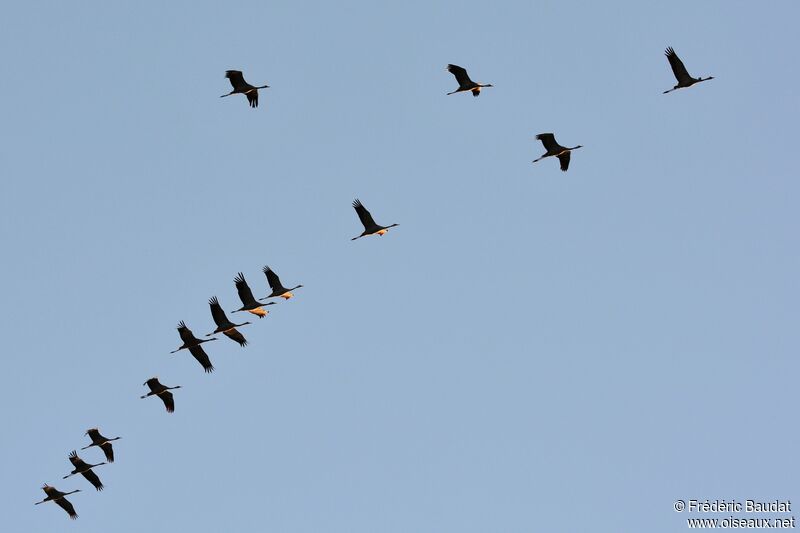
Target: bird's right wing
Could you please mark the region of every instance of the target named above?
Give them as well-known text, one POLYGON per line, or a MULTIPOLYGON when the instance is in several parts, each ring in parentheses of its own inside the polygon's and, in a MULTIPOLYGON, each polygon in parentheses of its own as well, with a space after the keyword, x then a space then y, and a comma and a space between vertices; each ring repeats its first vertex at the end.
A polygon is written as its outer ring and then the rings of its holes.
POLYGON ((151 392, 157 392, 155 391, 161 388, 161 386, 162 386, 157 378, 150 378, 144 383, 150 388, 151 392))
POLYGON ((77 469, 82 462, 83 464, 83 461, 77 456, 77 452, 74 450, 70 453, 69 458, 70 461, 77 469))
POLYGON ((109 463, 114 463, 114 456, 113 447, 111 442, 106 442, 100 446, 105 455, 106 459, 109 463))
POLYGON ((360 220, 366 229, 376 225, 376 224, 369 211, 362 204, 359 199, 355 199, 352 204, 358 215, 360 220))
POLYGON ((186 325, 182 320, 178 325, 177 329, 180 337, 183 342, 188 345, 189 344, 196 343, 198 339, 194 336, 192 332, 186 325))
POLYGON ((265 274, 269 284, 270 288, 274 291, 281 287, 281 283, 279 278, 275 272, 271 270, 269 266, 265 266, 263 269, 264 274, 265 274))
POLYGON ((236 70, 227 70, 225 77, 229 79, 233 89, 238 89, 243 87, 247 85, 243 77, 243 72, 236 70))
POLYGON ((215 295, 209 301, 210 310, 214 321, 218 327, 229 322, 223 310, 220 305, 215 295))
POLYGON ((257 108, 258 106, 258 93, 257 89, 254 89, 247 92, 246 95, 247 98, 249 103, 252 108, 257 108))
POLYGON ((75 520, 78 516, 72 504, 67 499, 62 497, 54 501, 60 506, 60 507, 66 511, 71 519, 75 520))
POLYGON ((562 171, 567 171, 569 165, 571 152, 570 151, 566 151, 558 155, 558 158, 560 163, 560 167, 562 171))
POLYGON ((536 139, 541 141, 545 149, 545 150, 549 151, 558 147, 558 143, 556 141, 553 133, 541 133, 536 136, 536 139))
POLYGON ((96 490, 101 491, 104 487, 98 476, 94 472, 93 470, 87 470, 81 474, 94 486, 96 490))
POLYGON ((679 82, 688 81, 692 79, 684 65, 680 59, 671 47, 668 47, 665 52, 675 77, 679 82))
POLYGON ((460 86, 464 86, 473 83, 469 77, 466 70, 462 67, 452 64, 448 64, 446 69, 454 75, 456 79, 460 86))
POLYGON ((241 271, 234 280, 236 285, 237 291, 240 299, 243 305, 247 305, 254 301, 255 301, 252 292, 247 283, 241 271))
POLYGON ((165 391, 158 395, 162 400, 165 406, 168 413, 174 412, 174 398, 171 392, 165 391))
POLYGON ((247 341, 243 335, 235 328, 230 329, 223 332, 224 335, 238 343, 240 346, 244 347, 247 345, 247 341))
POLYGON ((76 451, 73 451, 69 457, 71 463, 72 463, 76 470, 81 470, 88 466, 82 459, 78 457, 76 451))
POLYGON ((210 361, 208 356, 200 345, 188 348, 190 352, 197 361, 201 364, 207 374, 208 373, 213 372, 214 368, 210 361))

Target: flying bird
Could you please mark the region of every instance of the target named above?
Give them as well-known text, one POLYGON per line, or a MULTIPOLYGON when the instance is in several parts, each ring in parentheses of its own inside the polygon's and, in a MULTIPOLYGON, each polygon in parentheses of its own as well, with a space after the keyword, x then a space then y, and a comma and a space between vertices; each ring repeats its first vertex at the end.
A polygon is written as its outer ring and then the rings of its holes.
POLYGON ((47 495, 47 497, 41 501, 34 504, 36 505, 50 501, 54 501, 58 505, 67 512, 71 519, 75 520, 78 516, 74 509, 73 505, 67 500, 65 496, 82 491, 79 489, 65 493, 62 492, 49 485, 45 484, 42 488, 47 495))
POLYGON ((242 72, 237 70, 227 70, 225 76, 225 77, 229 79, 233 89, 230 93, 220 96, 224 97, 236 94, 245 94, 251 107, 254 108, 258 107, 258 89, 269 88, 269 85, 258 86, 258 87, 251 85, 244 80, 242 72))
POLYGON ((217 333, 222 333, 239 344, 243 347, 247 344, 247 339, 235 328, 241 326, 251 324, 248 322, 237 324, 230 322, 215 296, 208 300, 209 302, 212 317, 217 326, 213 333, 206 334, 207 337, 217 333))
POLYGON ((173 394, 169 392, 169 390, 181 388, 181 386, 168 387, 160 383, 157 377, 154 377, 147 380, 143 385, 147 385, 150 389, 150 392, 140 397, 143 399, 156 394, 163 402, 168 413, 174 412, 174 403, 173 394))
POLYGON ((87 430, 85 434, 91 437, 92 444, 80 449, 84 450, 94 446, 100 447, 104 453, 108 463, 114 463, 114 455, 111 441, 119 440, 122 437, 108 438, 102 436, 97 428, 92 428, 87 430))
POLYGON ((247 311, 262 318, 270 312, 262 308, 265 306, 270 305, 274 305, 274 302, 264 303, 257 301, 253 296, 252 292, 247 283, 242 273, 240 271, 235 279, 234 279, 239 297, 242 303, 242 307, 239 309, 231 312, 247 311))
POLYGON ((376 224, 370 213, 362 204, 359 199, 355 199, 352 204, 358 215, 361 222, 365 229, 363 233, 351 239, 354 240, 364 236, 377 234, 381 236, 387 233, 388 229, 399 225, 395 223, 388 226, 383 226, 376 224))
POLYGON ((665 94, 678 89, 692 86, 696 83, 713 79, 715 78, 712 76, 705 78, 693 78, 688 72, 683 63, 671 47, 668 47, 665 52, 675 77, 679 83, 671 89, 663 92, 665 94))
POLYGON ((264 266, 262 270, 266 276, 270 287, 273 292, 265 298, 281 297, 287 300, 293 297, 292 291, 298 288, 302 288, 304 285, 298 285, 290 289, 285 288, 282 284, 277 274, 268 266, 264 266))
POLYGON ((454 75, 459 84, 459 88, 452 92, 446 94, 451 95, 460 92, 471 91, 474 97, 478 97, 482 88, 487 87, 493 87, 493 84, 480 84, 471 80, 468 75, 466 69, 456 65, 448 64, 446 69, 454 75))
POLYGON ((77 474, 81 474, 95 487, 97 491, 101 491, 104 487, 98 476, 93 472, 92 468, 102 465, 107 464, 105 461, 97 464, 89 464, 85 462, 78 456, 76 451, 74 450, 69 454, 69 459, 75 468, 73 469, 71 473, 63 477, 64 480, 71 476, 77 474))
POLYGON ((554 156, 558 158, 560 163, 560 167, 562 171, 567 171, 570 160, 570 151, 577 149, 582 148, 582 144, 571 148, 563 147, 557 143, 553 133, 541 133, 536 136, 536 139, 541 141, 547 152, 533 161, 534 163, 539 161, 544 158, 554 156))
POLYGON ((213 337, 209 339, 199 339, 194 336, 191 330, 187 327, 183 321, 180 321, 177 329, 183 344, 178 348, 169 353, 175 353, 183 349, 187 349, 202 366, 206 373, 213 372, 214 368, 208 356, 200 344, 218 339, 213 337))

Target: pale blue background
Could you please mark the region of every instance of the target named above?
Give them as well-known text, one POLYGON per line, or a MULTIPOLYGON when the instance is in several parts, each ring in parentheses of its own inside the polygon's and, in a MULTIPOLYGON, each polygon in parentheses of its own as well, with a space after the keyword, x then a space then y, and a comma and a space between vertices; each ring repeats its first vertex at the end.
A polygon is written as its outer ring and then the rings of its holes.
MULTIPOLYGON (((460 2, 23 2, 4 4, 0 35, 4 75, 0 87, 2 252, 2 502, 4 531, 163 532, 169 531, 380 532, 684 531, 686 517, 671 510, 675 498, 798 499, 798 241, 798 4, 794 2, 460 2), (188 353, 168 354, 181 343, 173 326, 183 318, 199 336, 214 328, 205 300, 217 294, 227 311, 238 307, 232 277, 243 270, 258 297, 267 294, 261 266, 271 264, 287 284, 305 283, 295 298, 243 331, 252 344, 244 350, 224 338, 206 345, 217 372, 206 376, 188 353), (85 429, 97 425, 117 442, 117 463, 97 470, 107 489, 96 494, 82 477, 63 481, 69 451, 86 444, 85 429), (583 144, 565 174, 553 160, 529 163, 544 151, 533 135, 550 131, 565 145, 583 144), (36 506, 43 482, 85 490, 71 498, 81 518, 73 525, 56 505, 36 506), (220 99, 229 89, 224 70, 241 69, 250 83, 271 85, 253 111, 242 96, 220 99), (362 230, 349 202, 359 196, 380 223, 400 222, 387 236, 349 242, 362 230), (671 44, 693 74, 717 79, 662 96, 675 82, 662 50, 671 44), (495 84, 480 96, 444 96, 457 85, 444 66, 450 62, 465 66, 474 80, 495 84), (174 416, 156 399, 138 400, 152 375, 179 385, 174 416)), ((94 463, 102 456, 93 448, 82 455, 94 463)))

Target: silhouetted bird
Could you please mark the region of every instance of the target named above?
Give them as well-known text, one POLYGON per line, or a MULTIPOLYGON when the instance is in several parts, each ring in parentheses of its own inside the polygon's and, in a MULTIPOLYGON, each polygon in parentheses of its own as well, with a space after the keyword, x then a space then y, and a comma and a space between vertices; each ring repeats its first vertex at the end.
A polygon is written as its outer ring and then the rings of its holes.
POLYGON ((177 328, 183 343, 178 349, 172 351, 173 354, 186 348, 202 366, 206 373, 213 372, 214 368, 208 356, 200 344, 218 339, 214 338, 208 339, 199 339, 194 336, 191 330, 181 320, 177 328))
POLYGON ((679 83, 671 89, 664 91, 663 94, 682 88, 690 87, 696 83, 713 79, 713 76, 705 78, 694 78, 690 76, 683 63, 671 47, 668 47, 665 52, 675 77, 679 83))
POLYGON ((156 394, 163 402, 168 413, 174 412, 174 403, 173 394, 169 392, 169 390, 181 388, 181 386, 168 387, 160 383, 157 377, 154 377, 147 380, 143 385, 147 385, 150 389, 151 392, 139 397, 143 399, 156 394))
POLYGON ((258 107, 258 89, 269 88, 269 86, 265 85, 257 87, 249 84, 244 80, 242 72, 237 70, 227 70, 225 77, 229 79, 233 89, 230 93, 220 96, 224 97, 236 94, 245 94, 251 107, 254 108, 258 107))
POLYGON ((362 204, 359 199, 355 199, 352 204, 358 215, 361 222, 365 228, 364 232, 360 235, 351 239, 354 240, 364 236, 376 234, 381 236, 387 233, 388 229, 399 225, 395 223, 388 226, 383 226, 376 224, 369 211, 362 204))
POLYGON ((107 461, 110 463, 114 463, 114 457, 113 448, 111 441, 119 440, 122 437, 108 438, 101 435, 98 428, 92 428, 87 430, 85 434, 91 437, 92 444, 80 449, 84 450, 94 446, 100 447, 104 453, 107 461))
POLYGON ((237 291, 242 304, 241 308, 231 312, 247 311, 262 318, 270 312, 262 308, 265 306, 270 305, 274 305, 274 302, 264 303, 256 301, 242 273, 240 271, 235 279, 237 291))
POLYGON ((65 497, 67 495, 82 491, 79 489, 65 493, 59 491, 53 487, 46 484, 42 488, 47 495, 47 497, 41 501, 34 504, 36 505, 50 501, 53 501, 68 513, 69 517, 74 520, 79 516, 76 513, 73 506, 65 497))
POLYGON ((493 84, 480 84, 472 81, 469 77, 466 70, 458 65, 448 64, 446 69, 454 75, 459 84, 459 88, 452 92, 446 94, 450 95, 461 92, 471 91, 474 97, 479 96, 481 89, 485 87, 493 87, 493 84))
POLYGON ((563 172, 568 170, 570 159, 570 151, 577 149, 582 148, 582 144, 571 148, 563 147, 557 143, 553 133, 544 133, 536 135, 536 139, 541 141, 547 152, 533 161, 534 163, 539 161, 544 158, 554 156, 558 158, 560 163, 560 167, 563 172))
POLYGON ((266 276, 269 285, 272 290, 271 294, 265 298, 281 297, 287 300, 293 297, 292 291, 298 288, 302 288, 304 285, 298 285, 290 289, 284 288, 277 274, 268 266, 264 266, 262 270, 266 276))
POLYGON ((239 344, 243 347, 247 344, 245 337, 235 328, 245 325, 250 324, 250 322, 246 322, 239 324, 235 324, 229 321, 225 313, 221 307, 216 297, 212 297, 209 302, 212 317, 217 326, 215 331, 205 336, 210 336, 217 333, 222 333, 239 344))
POLYGON ((78 456, 76 451, 74 450, 69 454, 69 459, 73 466, 75 467, 71 473, 63 477, 64 480, 71 476, 77 474, 81 474, 95 487, 97 491, 101 491, 104 487, 99 478, 92 470, 94 467, 106 464, 106 462, 102 462, 94 465, 86 463, 78 456))

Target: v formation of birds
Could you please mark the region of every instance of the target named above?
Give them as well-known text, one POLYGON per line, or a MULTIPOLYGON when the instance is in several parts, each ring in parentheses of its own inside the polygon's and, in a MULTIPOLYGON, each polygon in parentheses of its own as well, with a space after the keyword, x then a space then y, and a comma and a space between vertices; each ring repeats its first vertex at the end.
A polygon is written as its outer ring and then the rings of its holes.
MULTIPOLYGON (((240 323, 231 322, 217 297, 213 295, 208 301, 212 318, 217 328, 199 339, 183 321, 178 322, 177 330, 182 344, 170 353, 187 350, 197 361, 206 373, 214 372, 214 367, 202 344, 219 339, 212 335, 223 334, 243 348, 249 343, 239 329, 252 323, 246 320, 240 323)), ((275 301, 263 302, 273 298, 291 299, 294 291, 304 286, 299 284, 291 288, 285 287, 276 273, 268 265, 262 269, 271 290, 270 294, 260 299, 255 298, 242 272, 235 275, 234 282, 242 306, 230 313, 247 312, 261 319, 269 313, 266 307, 275 305, 275 301)), ((113 441, 120 440, 119 436, 111 438, 103 436, 97 428, 90 428, 85 433, 92 442, 80 450, 98 447, 103 452, 105 461, 93 464, 85 462, 74 450, 67 456, 74 468, 63 480, 80 473, 97 491, 103 490, 104 486, 94 469, 114 462, 113 441)), ((583 146, 564 147, 557 142, 553 133, 541 133, 535 136, 543 145, 545 152, 534 163, 548 157, 555 157, 559 160, 561 171, 567 171, 570 163, 571 152, 583 146)), ((259 103, 258 90, 269 88, 269 85, 254 86, 245 81, 242 71, 228 70, 224 76, 231 82, 232 90, 220 97, 243 94, 252 108, 257 108, 259 103)), ((668 47, 665 53, 677 83, 672 89, 666 90, 664 94, 714 78, 693 78, 673 49, 668 47)), ((378 224, 358 198, 351 204, 365 230, 350 240, 373 235, 384 236, 396 223, 385 226, 378 224)), ((175 409, 173 390, 180 389, 181 385, 168 386, 161 383, 158 377, 153 377, 142 383, 150 389, 141 399, 156 395, 163 403, 168 413, 173 413, 175 409)), ((459 87, 446 95, 470 91, 474 97, 478 97, 483 89, 494 85, 473 82, 465 68, 449 63, 445 69, 454 75, 459 87)), ((41 487, 47 496, 36 504, 54 501, 74 520, 78 516, 72 504, 65 496, 82 491, 78 489, 68 492, 62 492, 46 483, 41 487)))

